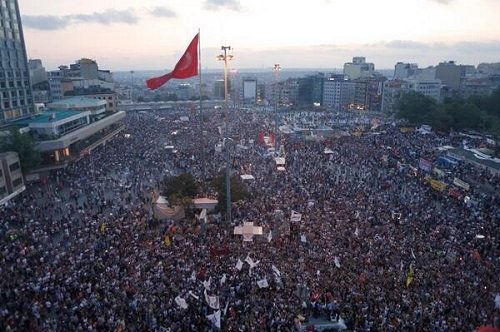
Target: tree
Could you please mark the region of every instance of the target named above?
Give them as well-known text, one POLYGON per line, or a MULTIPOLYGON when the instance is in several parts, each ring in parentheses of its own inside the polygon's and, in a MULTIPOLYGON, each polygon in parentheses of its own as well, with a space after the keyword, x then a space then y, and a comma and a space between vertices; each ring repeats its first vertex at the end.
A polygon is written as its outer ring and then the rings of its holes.
POLYGON ((35 142, 29 134, 25 133, 20 133, 19 129, 14 127, 10 132, 6 139, 0 142, 0 152, 14 151, 18 153, 21 164, 21 167, 24 174, 29 171, 36 167, 40 164, 41 160, 40 152, 36 147, 35 142))
POLYGON ((435 110, 436 106, 436 101, 433 99, 418 92, 410 91, 402 96, 396 106, 397 110, 396 117, 401 118, 408 120, 411 124, 417 124, 422 123, 424 119, 427 115, 435 110))
POLYGON ((443 105, 439 105, 436 109, 426 114, 423 118, 423 122, 429 125, 437 130, 444 131, 448 131, 452 127, 453 123, 453 117, 448 113, 443 105))
MULTIPOLYGON (((225 170, 222 170, 217 177, 213 179, 212 183, 212 187, 217 191, 218 195, 218 205, 217 207, 219 211, 226 211, 226 181, 225 170)), ((250 196, 246 187, 242 182, 239 177, 235 176, 231 176, 231 202, 236 202, 244 199, 250 196)))
POLYGON ((165 195, 171 200, 182 200, 187 197, 188 198, 194 198, 197 192, 199 187, 192 175, 188 173, 184 173, 174 177, 171 177, 167 180, 166 185, 165 195))

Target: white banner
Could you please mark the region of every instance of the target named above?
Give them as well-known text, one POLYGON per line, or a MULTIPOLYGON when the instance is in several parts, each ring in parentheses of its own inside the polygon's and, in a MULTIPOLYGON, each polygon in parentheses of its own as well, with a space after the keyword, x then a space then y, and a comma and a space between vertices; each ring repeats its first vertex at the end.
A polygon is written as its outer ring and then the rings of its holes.
POLYGON ((469 191, 470 189, 470 185, 466 182, 456 177, 455 177, 453 181, 453 184, 464 189, 464 190, 469 191))

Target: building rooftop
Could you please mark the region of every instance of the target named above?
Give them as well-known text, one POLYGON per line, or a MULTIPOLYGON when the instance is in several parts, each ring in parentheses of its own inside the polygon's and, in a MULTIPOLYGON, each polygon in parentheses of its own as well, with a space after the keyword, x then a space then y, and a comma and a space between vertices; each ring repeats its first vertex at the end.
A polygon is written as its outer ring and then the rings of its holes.
POLYGON ((106 101, 80 96, 74 96, 76 97, 67 98, 54 102, 48 105, 48 107, 59 108, 76 108, 97 107, 106 105, 106 101))
POLYGON ((31 123, 36 123, 38 124, 47 123, 64 120, 65 119, 82 113, 80 111, 68 110, 53 110, 49 109, 44 112, 36 115, 30 118, 22 119, 14 122, 15 124, 22 125, 28 125, 31 123))

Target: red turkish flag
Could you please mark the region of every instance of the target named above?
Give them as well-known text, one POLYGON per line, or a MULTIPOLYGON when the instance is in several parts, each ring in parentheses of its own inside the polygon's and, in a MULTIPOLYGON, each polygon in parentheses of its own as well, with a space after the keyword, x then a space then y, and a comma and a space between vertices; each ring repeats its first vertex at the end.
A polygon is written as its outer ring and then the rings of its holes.
POLYGON ((146 83, 149 89, 156 89, 167 83, 170 79, 174 78, 179 79, 183 79, 198 75, 198 50, 199 34, 197 34, 191 42, 183 55, 177 63, 174 70, 162 76, 153 78, 147 80, 146 83))

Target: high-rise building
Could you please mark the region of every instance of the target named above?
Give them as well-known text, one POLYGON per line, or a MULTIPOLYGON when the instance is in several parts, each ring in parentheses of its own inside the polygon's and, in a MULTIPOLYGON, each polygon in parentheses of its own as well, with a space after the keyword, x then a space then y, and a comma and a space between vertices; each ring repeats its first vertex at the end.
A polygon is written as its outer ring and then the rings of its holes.
POLYGON ((28 64, 30 75, 32 85, 36 85, 42 82, 47 81, 47 74, 44 67, 43 68, 42 61, 39 59, 29 59, 28 64))
POLYGON ((96 61, 89 59, 83 58, 68 66, 60 66, 59 70, 49 71, 50 100, 55 101, 63 99, 64 97, 83 96, 95 99, 107 101, 106 109, 110 112, 117 112, 117 94, 115 91, 115 86, 111 72, 107 70, 99 70, 96 61))
POLYGON ((16 119, 29 116, 35 112, 35 108, 33 102, 26 52, 19 8, 17 0, 9 0, 7 1, 0 1, 0 124, 16 119))
POLYGON ((323 101, 322 105, 329 109, 336 110, 346 110, 354 103, 356 83, 350 80, 344 75, 332 75, 330 78, 324 81, 323 90, 323 101))
POLYGON ((386 78, 382 76, 377 77, 367 78, 359 78, 354 80, 355 84, 355 89, 354 102, 352 106, 353 109, 360 110, 376 111, 377 112, 381 111, 383 84, 386 78))
POLYGON ((243 82, 243 102, 253 104, 257 102, 257 79, 249 78, 244 78, 242 84, 243 82))
POLYGON ((325 78, 324 73, 319 73, 315 75, 309 75, 305 77, 298 79, 299 89, 298 103, 301 105, 306 105, 321 104, 323 99, 323 85, 325 78))
POLYGON ((343 74, 347 76, 352 80, 362 77, 372 77, 374 73, 374 63, 367 63, 365 57, 353 57, 353 61, 349 63, 344 64, 343 74))
POLYGON ((445 85, 449 88, 455 91, 459 89, 462 82, 466 75, 467 66, 461 65, 456 65, 454 61, 450 61, 446 62, 439 63, 436 67, 436 74, 435 78, 439 79, 445 85))
POLYGON ((418 73, 418 65, 414 63, 407 63, 398 62, 395 66, 394 74, 393 79, 397 80, 401 80, 410 78, 418 73))

